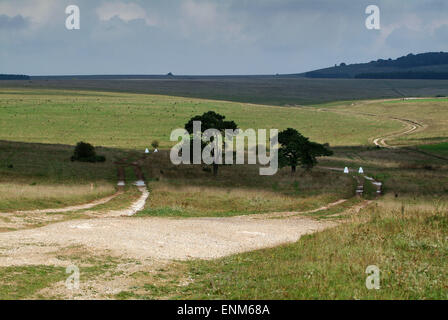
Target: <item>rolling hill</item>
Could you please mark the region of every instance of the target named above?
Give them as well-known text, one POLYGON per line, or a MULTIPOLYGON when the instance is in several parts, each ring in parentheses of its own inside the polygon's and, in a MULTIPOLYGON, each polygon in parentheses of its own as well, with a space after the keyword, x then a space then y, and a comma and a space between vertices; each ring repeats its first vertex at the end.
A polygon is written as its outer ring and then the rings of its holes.
POLYGON ((344 63, 331 67, 299 74, 296 76, 303 76, 307 78, 322 78, 361 79, 448 79, 448 53, 442 52, 430 52, 415 55, 411 53, 406 56, 400 57, 394 60, 392 59, 385 60, 381 59, 367 63, 353 64, 348 65, 344 63))

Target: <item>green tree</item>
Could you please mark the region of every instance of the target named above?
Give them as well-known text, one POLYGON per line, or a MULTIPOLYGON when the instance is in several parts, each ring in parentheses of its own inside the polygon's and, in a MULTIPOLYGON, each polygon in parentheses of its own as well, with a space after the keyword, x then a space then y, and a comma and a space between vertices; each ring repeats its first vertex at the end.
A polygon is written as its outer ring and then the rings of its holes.
POLYGON ((300 165, 307 170, 311 170, 317 163, 317 157, 324 156, 329 156, 334 153, 324 145, 310 141, 309 138, 305 137, 296 130, 291 128, 289 128, 279 133, 278 138, 280 146, 279 151, 279 163, 280 167, 290 166, 292 173, 296 172, 296 168, 300 165))
POLYGON ((155 149, 157 149, 159 146, 159 141, 157 140, 153 140, 151 144, 151 146, 155 149))
POLYGON ((73 156, 71 157, 71 161, 92 162, 103 162, 107 159, 103 156, 96 155, 96 153, 95 148, 90 144, 88 143, 80 142, 76 145, 73 156))
MULTIPOLYGON (((193 117, 185 124, 185 128, 191 136, 194 134, 193 129, 193 122, 197 121, 201 121, 201 135, 205 131, 209 129, 215 129, 219 131, 224 138, 225 136, 225 130, 228 129, 236 130, 238 128, 237 124, 233 121, 226 121, 224 116, 217 113, 213 111, 208 111, 202 115, 193 117)), ((216 176, 218 172, 218 164, 213 163, 213 174, 216 176)), ((202 143, 202 150, 208 144, 202 143)), ((192 139, 190 139, 190 146, 192 146, 192 139)), ((214 142, 213 137, 209 142, 214 142)))

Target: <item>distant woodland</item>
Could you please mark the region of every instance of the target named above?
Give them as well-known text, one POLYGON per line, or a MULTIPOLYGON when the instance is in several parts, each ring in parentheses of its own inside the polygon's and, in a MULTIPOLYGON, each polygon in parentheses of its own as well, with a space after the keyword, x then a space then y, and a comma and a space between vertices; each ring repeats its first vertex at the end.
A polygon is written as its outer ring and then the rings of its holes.
POLYGON ((29 80, 31 79, 30 76, 26 75, 22 75, 6 74, 0 74, 0 80, 29 80))
POLYGON ((351 64, 341 63, 332 67, 308 72, 302 75, 308 78, 344 78, 367 79, 448 79, 448 53, 444 52, 430 52, 419 54, 411 54, 395 59, 381 59, 367 63, 355 64, 351 64))

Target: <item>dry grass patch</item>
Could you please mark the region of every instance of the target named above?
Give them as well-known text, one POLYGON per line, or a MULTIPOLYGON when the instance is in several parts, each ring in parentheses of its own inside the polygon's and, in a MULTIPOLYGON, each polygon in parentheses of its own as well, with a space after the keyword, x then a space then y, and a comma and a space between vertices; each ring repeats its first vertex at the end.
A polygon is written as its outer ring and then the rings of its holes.
POLYGON ((202 216, 229 216, 280 211, 302 211, 315 209, 337 200, 353 197, 355 186, 352 177, 336 172, 316 169, 308 173, 300 169, 292 176, 289 168, 280 169, 275 176, 259 176, 259 165, 230 165, 220 166, 218 176, 214 177, 207 166, 197 165, 184 165, 176 166, 170 163, 169 152, 163 151, 156 154, 152 154, 144 169, 151 178, 149 185, 151 194, 146 209, 137 216, 181 216, 185 217, 202 216))
POLYGON ((113 194, 116 191, 114 185, 105 183, 99 184, 75 185, 69 185, 65 184, 61 185, 39 184, 25 184, 8 182, 0 183, 0 211, 10 211, 27 210, 49 208, 56 208, 71 205, 84 203, 113 194))
POLYGON ((277 193, 273 191, 244 189, 222 189, 214 187, 175 187, 165 184, 152 185, 152 194, 148 208, 139 215, 190 216, 229 216, 241 214, 247 214, 271 212, 275 211, 308 210, 315 208, 328 203, 337 198, 335 194, 325 194, 306 197, 294 196, 277 193))

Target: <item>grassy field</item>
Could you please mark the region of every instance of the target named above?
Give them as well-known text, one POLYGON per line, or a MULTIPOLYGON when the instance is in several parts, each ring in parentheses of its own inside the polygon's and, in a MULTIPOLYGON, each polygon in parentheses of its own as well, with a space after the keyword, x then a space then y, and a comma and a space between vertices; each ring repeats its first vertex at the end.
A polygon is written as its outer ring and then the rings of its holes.
MULTIPOLYGON (((210 172, 203 170, 202 166, 176 166, 171 164, 168 151, 161 150, 158 154, 153 154, 143 167, 145 173, 149 180, 149 188, 152 194, 151 205, 139 215, 201 216, 257 213, 273 210, 291 210, 298 208, 312 209, 340 198, 352 196, 354 189, 353 180, 349 177, 330 172, 315 171, 311 173, 299 172, 297 176, 292 176, 287 167, 274 177, 263 177, 258 175, 258 167, 248 166, 223 166, 218 177, 212 178, 210 172), (198 202, 198 196, 203 196, 204 201, 198 202)), ((0 212, 49 208, 56 208, 83 203, 112 194, 116 191, 114 186, 116 182, 116 169, 111 159, 125 151, 105 148, 100 149, 100 153, 107 155, 107 162, 98 164, 73 162, 69 160, 73 147, 62 145, 50 145, 26 143, 0 142, 0 162, 5 162, 0 171, 0 200, 0 212), (14 164, 11 169, 5 164, 14 164)), ((127 182, 132 183, 136 178, 132 170, 127 169, 127 182)), ((118 209, 120 203, 115 203, 118 209)))
POLYGON ((170 132, 177 128, 183 128, 185 123, 193 116, 201 114, 209 110, 213 110, 236 122, 242 129, 275 128, 281 130, 290 127, 296 128, 305 135, 319 142, 334 145, 365 145, 369 143, 369 138, 376 133, 392 132, 401 128, 402 124, 391 121, 384 121, 362 117, 326 113, 318 114, 314 112, 297 108, 258 106, 249 104, 149 95, 71 91, 0 89, 0 140, 10 140, 14 141, 67 144, 73 145, 84 140, 97 146, 143 150, 155 139, 160 141, 162 149, 174 145, 169 140, 170 132))
POLYGON ((448 142, 443 142, 445 143, 442 143, 426 145, 419 146, 420 149, 426 151, 444 156, 448 156, 448 142))
POLYGON ((6 182, 0 184, 0 191, 1 195, 0 206, 0 210, 4 211, 17 210, 27 210, 38 209, 48 207, 56 208, 75 203, 84 203, 102 197, 109 195, 115 192, 115 188, 111 184, 97 185, 53 185, 32 183, 28 185, 24 184, 6 182))
MULTIPOLYGON (((115 193, 116 178, 113 163, 110 159, 104 164, 90 164, 70 161, 70 157, 73 152, 73 146, 35 144, 0 141, 0 191, 0 212, 7 212, 15 210, 27 210, 49 208, 55 208, 84 203, 115 193)), ((99 150, 111 158, 115 151, 111 150, 99 150)))
MULTIPOLYGON (((40 300, 53 299, 62 299, 67 298, 61 295, 56 288, 47 289, 57 283, 63 285, 67 277, 66 269, 60 266, 31 265, 27 266, 0 267, 0 299, 4 300, 19 299, 36 299, 40 300)), ((109 279, 121 274, 115 270, 120 263, 124 263, 128 264, 132 261, 115 258, 108 255, 94 254, 82 247, 73 246, 56 251, 55 253, 60 261, 65 261, 69 264, 76 263, 83 276, 83 281, 92 281, 98 277, 104 275, 109 279)), ((73 294, 70 298, 74 298, 73 294)))
MULTIPOLYGON (((113 161, 131 150, 143 150, 155 139, 160 140, 162 149, 171 146, 169 135, 172 130, 183 126, 191 116, 213 109, 236 121, 243 128, 278 128, 294 127, 320 142, 328 142, 332 145, 367 144, 370 135, 379 130, 394 131, 402 126, 390 120, 386 125, 375 119, 363 119, 358 116, 349 117, 292 108, 259 106, 239 103, 131 94, 70 91, 10 89, 0 91, 0 144, 0 180, 4 189, 18 190, 0 195, 0 210, 4 211, 56 207, 87 202, 113 193, 116 180, 116 171, 113 161), (79 141, 87 141, 97 146, 97 153, 106 156, 107 162, 98 164, 70 162, 73 146, 79 141), (339 128, 336 134, 330 130, 333 125, 339 128), (360 133, 354 137, 355 130, 360 133)), ((286 170, 273 179, 259 177, 255 167, 223 167, 217 180, 210 181, 210 174, 197 167, 172 166, 165 151, 148 160, 145 169, 153 194, 151 207, 141 215, 178 215, 182 216, 221 215, 230 215, 300 208, 311 209, 337 199, 351 195, 354 187, 351 178, 336 175, 327 183, 329 174, 315 173, 297 178, 290 176, 286 170), (208 202, 198 204, 195 200, 198 194, 207 195, 208 202), (220 203, 219 207, 209 204, 220 203)), ((129 168, 128 173, 129 182, 136 178, 129 168)))
MULTIPOLYGON (((297 243, 235 255, 212 261, 196 260, 170 263, 154 270, 144 270, 141 262, 119 262, 106 256, 99 258, 90 252, 67 251, 62 256, 82 262, 89 280, 107 283, 119 277, 125 284, 123 290, 105 298, 128 299, 180 298, 279 299, 448 299, 448 274, 446 268, 448 256, 448 166, 446 160, 429 154, 444 156, 448 137, 447 99, 339 102, 305 108, 260 106, 249 104, 151 95, 86 91, 66 91, 16 88, 0 90, 0 141, 0 155, 0 210, 59 206, 86 201, 115 192, 116 177, 113 159, 133 150, 142 150, 157 138, 161 143, 163 151, 152 155, 144 167, 151 194, 147 207, 133 219, 143 219, 153 216, 175 218, 220 216, 314 209, 341 198, 352 198, 356 184, 350 176, 319 168, 308 174, 300 170, 293 177, 286 168, 273 177, 260 177, 253 166, 222 166, 216 179, 200 166, 174 166, 168 161, 169 132, 185 123, 192 116, 212 109, 235 121, 243 128, 285 128, 291 126, 318 142, 329 142, 336 154, 321 160, 319 166, 358 169, 361 165, 367 174, 384 183, 384 198, 367 197, 372 202, 358 213, 349 208, 360 203, 362 199, 350 199, 345 205, 307 216, 322 219, 335 215, 343 223, 334 228, 302 238, 297 243), (76 163, 69 160, 75 143, 82 140, 95 144, 108 161, 101 164, 76 163), (421 124, 418 130, 408 136, 392 137, 388 144, 408 147, 391 149, 373 147, 372 138, 407 129, 407 125, 397 119, 413 120, 421 124), (381 273, 381 290, 367 290, 365 286, 367 265, 377 265, 381 273), (120 263, 138 270, 123 275, 120 263)), ((60 298, 52 289, 64 280, 61 267, 36 265, 24 267, 0 267, 0 297, 4 299, 19 298, 60 298)), ((119 198, 101 208, 114 209, 124 205, 119 198)), ((129 170, 128 183, 136 179, 129 170)))
POLYGON ((4 267, 0 268, 0 274, 1 278, 0 287, 0 300, 24 299, 28 298, 38 291, 43 289, 55 282, 61 281, 66 277, 64 268, 60 267, 44 266, 26 266, 22 267, 4 267))
POLYGON ((178 167, 171 164, 168 152, 162 152, 153 155, 150 162, 145 166, 145 170, 151 179, 149 186, 152 195, 149 207, 137 215, 142 216, 179 216, 183 217, 202 216, 229 216, 277 211, 293 211, 314 209, 342 198, 349 198, 353 196, 355 186, 352 178, 333 172, 318 170, 308 173, 299 169, 297 175, 292 176, 289 168, 282 169, 274 176, 259 176, 258 167, 248 165, 222 166, 217 177, 211 179, 211 173, 203 170, 201 166, 187 165, 178 167))
POLYGON ((309 79, 290 77, 254 77, 192 77, 156 78, 143 80, 115 79, 102 80, 65 78, 66 79, 50 78, 44 79, 36 78, 30 81, 0 81, 0 88, 6 88, 10 87, 19 88, 46 89, 67 89, 150 94, 240 102, 270 105, 306 105, 345 100, 356 100, 410 97, 424 97, 441 95, 448 96, 448 80, 375 80, 353 79, 309 79))
POLYGON ((375 115, 382 118, 388 119, 395 118, 415 121, 423 126, 423 130, 419 129, 411 135, 405 135, 392 140, 394 145, 411 145, 436 144, 448 141, 448 100, 443 98, 441 99, 426 99, 404 100, 382 101, 376 101, 358 102, 344 105, 339 104, 325 105, 325 107, 335 111, 343 112, 348 114, 359 113, 375 115))

